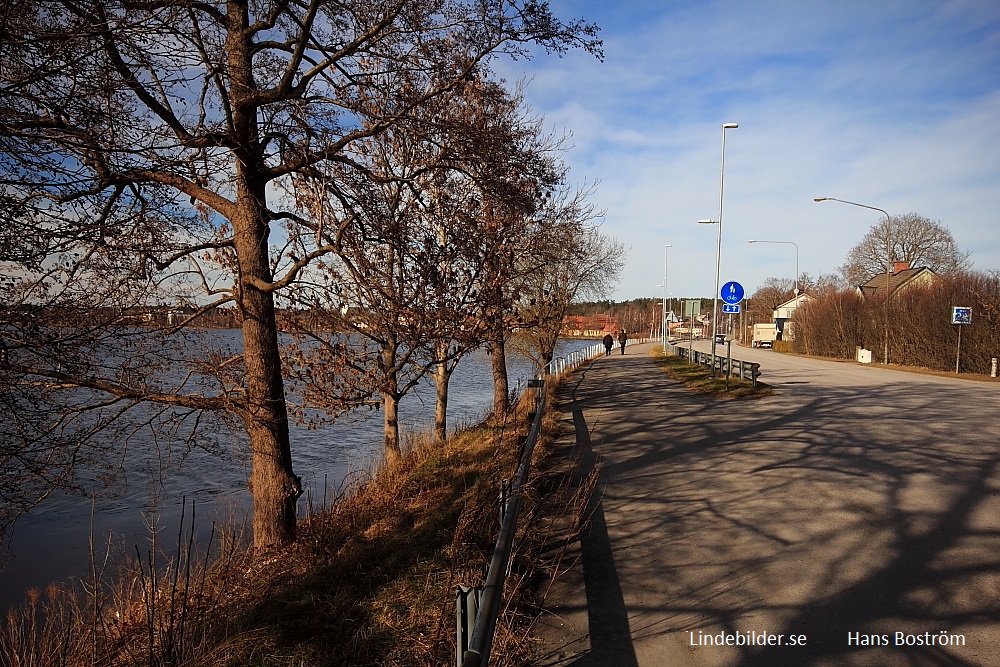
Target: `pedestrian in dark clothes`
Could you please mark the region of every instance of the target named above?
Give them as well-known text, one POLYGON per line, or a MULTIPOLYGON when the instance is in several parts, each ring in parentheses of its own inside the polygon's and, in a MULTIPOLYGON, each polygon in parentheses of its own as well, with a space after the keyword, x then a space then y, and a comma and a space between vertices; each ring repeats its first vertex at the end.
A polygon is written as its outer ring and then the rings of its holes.
POLYGON ((606 350, 606 356, 610 356, 614 343, 614 339, 610 333, 607 333, 604 337, 602 342, 606 350))
POLYGON ((626 343, 628 339, 627 333, 624 329, 619 333, 618 340, 622 355, 626 354, 625 353, 625 349, 626 343))

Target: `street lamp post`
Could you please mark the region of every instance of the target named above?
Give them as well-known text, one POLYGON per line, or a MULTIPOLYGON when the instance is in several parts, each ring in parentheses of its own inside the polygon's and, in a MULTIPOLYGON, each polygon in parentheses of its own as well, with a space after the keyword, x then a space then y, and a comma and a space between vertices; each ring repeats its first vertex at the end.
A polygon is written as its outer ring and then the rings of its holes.
POLYGON ((719 216, 717 221, 710 221, 700 220, 699 223, 718 223, 717 234, 715 289, 713 296, 712 331, 711 356, 711 376, 715 377, 716 353, 716 336, 718 332, 717 324, 718 320, 718 302, 720 287, 721 240, 723 213, 724 189, 724 174, 726 130, 739 128, 737 123, 723 123, 722 128, 722 142, 720 176, 719 216))
POLYGON ((891 218, 887 212, 880 208, 856 202, 830 197, 814 197, 814 202, 831 201, 835 201, 868 209, 877 211, 885 215, 887 224, 886 229, 886 248, 887 252, 886 281, 886 291, 884 303, 884 347, 883 364, 888 365, 889 341, 889 302, 892 268, 890 236, 891 230, 891 218))
POLYGON ((796 243, 791 241, 760 240, 748 240, 748 244, 761 243, 788 244, 795 246, 796 260, 796 264, 794 284, 794 293, 796 297, 800 294, 798 279, 799 281, 799 249, 796 243))
POLYGON ((716 345, 715 341, 717 312, 717 301, 719 294, 719 266, 721 238, 721 224, 718 220, 704 219, 697 222, 700 224, 714 224, 719 225, 716 265, 715 288, 715 293, 713 297, 713 309, 711 317, 712 323, 712 338, 711 351, 712 355, 711 366, 711 377, 715 376, 715 357, 716 345))
POLYGON ((668 251, 672 244, 665 244, 664 249, 664 267, 662 311, 661 316, 661 327, 662 347, 664 354, 666 354, 667 326, 666 304, 668 293, 668 251))

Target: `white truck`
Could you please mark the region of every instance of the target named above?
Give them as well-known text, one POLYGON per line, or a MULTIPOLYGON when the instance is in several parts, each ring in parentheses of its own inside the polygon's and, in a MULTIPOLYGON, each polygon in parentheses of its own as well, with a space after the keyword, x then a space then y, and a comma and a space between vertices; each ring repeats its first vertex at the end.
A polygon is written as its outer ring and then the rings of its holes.
POLYGON ((773 342, 778 338, 778 331, 776 323, 759 323, 753 325, 752 342, 752 347, 773 348, 773 342))

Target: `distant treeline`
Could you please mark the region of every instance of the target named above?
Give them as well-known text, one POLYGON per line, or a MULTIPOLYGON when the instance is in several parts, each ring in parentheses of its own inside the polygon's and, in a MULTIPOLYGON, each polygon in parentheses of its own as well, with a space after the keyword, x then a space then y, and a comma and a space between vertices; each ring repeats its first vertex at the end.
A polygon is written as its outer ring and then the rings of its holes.
POLYGON ((22 304, 10 310, 4 318, 9 322, 30 326, 80 327, 87 328, 98 326, 148 326, 167 327, 182 324, 186 327, 227 329, 240 327, 236 310, 231 308, 216 308, 204 311, 191 307, 150 306, 125 308, 105 307, 75 307, 71 306, 22 304))
MULTIPOLYGON (((606 315, 616 328, 621 328, 630 332, 647 333, 657 337, 660 332, 663 303, 662 298, 652 297, 645 297, 622 301, 609 300, 583 301, 574 304, 569 308, 568 316, 585 316, 606 315)), ((667 298, 666 308, 668 312, 672 312, 678 317, 682 317, 684 301, 690 298, 701 300, 703 313, 711 310, 711 298, 702 297, 667 298)))

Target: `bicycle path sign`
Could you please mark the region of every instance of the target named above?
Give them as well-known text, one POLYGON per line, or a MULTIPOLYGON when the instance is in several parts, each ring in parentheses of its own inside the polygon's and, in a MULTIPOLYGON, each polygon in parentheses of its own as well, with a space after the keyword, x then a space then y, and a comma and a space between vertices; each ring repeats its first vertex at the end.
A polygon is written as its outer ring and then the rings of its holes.
POLYGON ((723 285, 720 291, 720 297, 725 303, 732 304, 737 304, 741 302, 744 296, 744 288, 738 283, 734 281, 730 281, 723 285))

